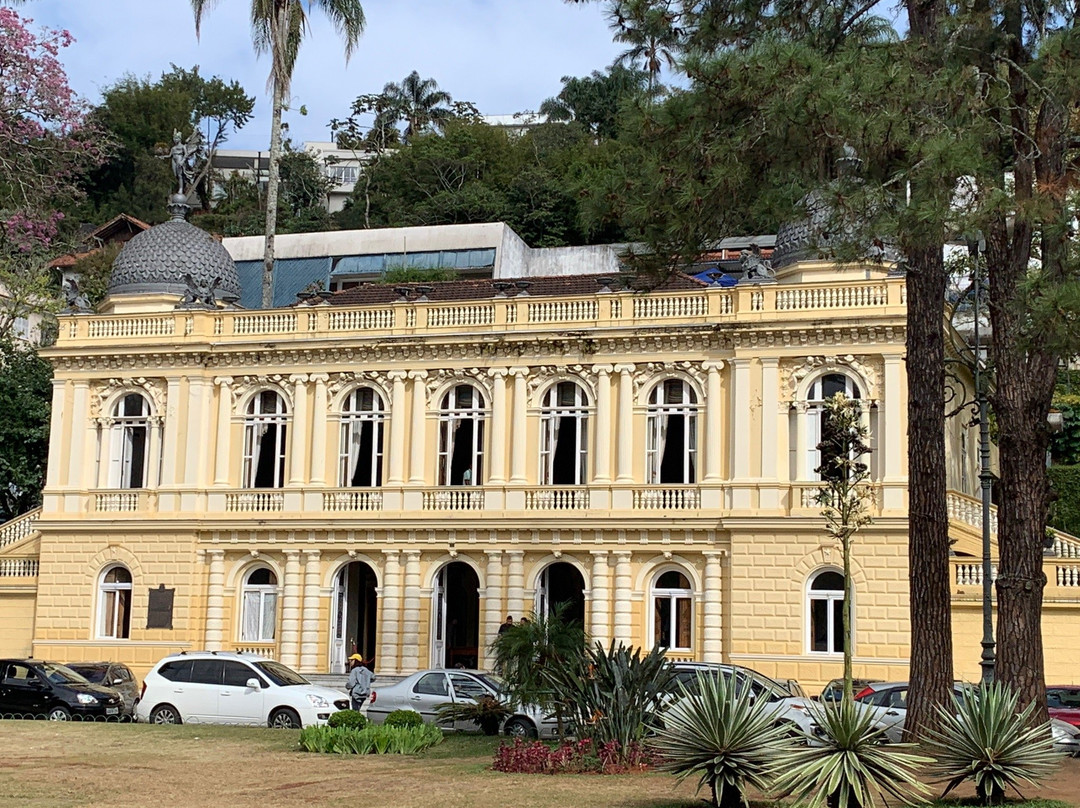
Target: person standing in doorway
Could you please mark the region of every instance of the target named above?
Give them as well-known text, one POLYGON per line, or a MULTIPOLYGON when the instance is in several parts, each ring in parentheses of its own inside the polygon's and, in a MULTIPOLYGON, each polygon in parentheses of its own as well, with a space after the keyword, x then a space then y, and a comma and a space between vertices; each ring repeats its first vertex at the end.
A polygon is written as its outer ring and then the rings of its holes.
POLYGON ((512 615, 507 615, 505 622, 501 624, 498 630, 498 635, 501 635, 510 629, 514 627, 514 621, 512 615))
POLYGON ((349 691, 352 709, 359 712, 370 696, 371 684, 375 677, 364 661, 362 655, 354 654, 349 657, 350 661, 350 671, 347 685, 349 691))

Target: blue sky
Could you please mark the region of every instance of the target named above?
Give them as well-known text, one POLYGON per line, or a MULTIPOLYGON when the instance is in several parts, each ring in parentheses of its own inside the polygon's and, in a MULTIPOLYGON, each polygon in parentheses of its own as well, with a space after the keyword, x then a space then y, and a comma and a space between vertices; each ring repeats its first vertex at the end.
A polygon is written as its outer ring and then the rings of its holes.
MULTIPOLYGON (((563 75, 583 75, 610 64, 621 50, 612 40, 599 3, 580 5, 553 0, 363 0, 368 27, 353 57, 346 66, 339 37, 317 10, 311 13, 312 26, 301 50, 293 80, 291 111, 285 115, 294 141, 331 139, 326 125, 332 117, 344 117, 356 95, 380 90, 387 81, 399 81, 412 70, 433 78, 456 99, 473 101, 484 114, 502 114, 537 108, 542 100, 558 92, 563 75), (297 114, 301 104, 307 108, 307 117, 297 114)), ((269 134, 269 99, 265 88, 269 59, 253 55, 248 18, 251 0, 218 0, 204 18, 201 40, 196 38, 189 0, 31 0, 18 7, 19 14, 32 18, 37 26, 68 28, 77 41, 61 54, 74 90, 91 102, 98 101, 102 89, 127 73, 156 77, 173 63, 187 68, 199 64, 203 75, 239 80, 257 100, 254 120, 230 140, 227 147, 265 149, 269 134)))

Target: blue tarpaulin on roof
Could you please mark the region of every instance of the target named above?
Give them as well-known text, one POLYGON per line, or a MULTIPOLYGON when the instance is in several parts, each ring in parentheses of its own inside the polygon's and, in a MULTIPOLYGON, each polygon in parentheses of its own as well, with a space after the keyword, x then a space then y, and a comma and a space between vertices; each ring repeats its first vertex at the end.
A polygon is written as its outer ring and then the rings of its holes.
POLYGON ((737 285, 738 279, 733 276, 726 273, 721 274, 717 280, 713 279, 710 274, 718 272, 718 268, 714 267, 696 274, 692 276, 696 279, 711 284, 717 284, 724 287, 729 287, 737 285))
MULTIPOLYGON (((296 294, 315 281, 321 281, 324 288, 329 288, 331 257, 315 257, 317 258, 279 259, 275 262, 274 307, 288 306, 296 302, 296 294)), ((256 309, 261 307, 263 261, 238 261, 236 265, 242 290, 240 304, 246 308, 256 309)))

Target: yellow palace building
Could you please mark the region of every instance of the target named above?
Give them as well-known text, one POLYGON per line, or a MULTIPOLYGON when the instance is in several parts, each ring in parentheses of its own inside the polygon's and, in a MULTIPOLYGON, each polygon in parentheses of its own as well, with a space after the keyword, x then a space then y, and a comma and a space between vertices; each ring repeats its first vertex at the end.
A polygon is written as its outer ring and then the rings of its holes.
MULTIPOLYGON (((235 263, 225 248, 179 217, 133 237, 116 260, 108 299, 98 312, 63 315, 56 344, 44 352, 55 368, 48 477, 42 508, 0 527, 0 653, 61 660, 116 659, 143 673, 164 654, 186 649, 241 650, 274 657, 307 673, 341 673, 353 651, 375 659, 377 672, 394 675, 427 667, 491 665, 487 647, 505 616, 544 612, 561 603, 597 640, 666 646, 672 658, 737 663, 814 688, 840 673, 840 551, 826 537, 815 497, 822 401, 838 390, 859 399, 872 436, 873 523, 860 534, 855 552, 853 646, 858 676, 905 678, 908 653, 905 284, 879 263, 840 266, 812 258, 795 243, 777 243, 775 276, 725 287, 678 275, 653 291, 628 290, 616 277, 582 274, 392 286, 364 284, 281 308, 247 311, 230 303, 240 292, 235 263)), ((957 673, 977 679, 980 630, 980 524, 974 438, 962 418, 954 418, 948 436, 957 673)), ((1048 677, 1072 681, 1066 650, 1078 644, 1079 542, 1061 536, 1045 564, 1048 677)))

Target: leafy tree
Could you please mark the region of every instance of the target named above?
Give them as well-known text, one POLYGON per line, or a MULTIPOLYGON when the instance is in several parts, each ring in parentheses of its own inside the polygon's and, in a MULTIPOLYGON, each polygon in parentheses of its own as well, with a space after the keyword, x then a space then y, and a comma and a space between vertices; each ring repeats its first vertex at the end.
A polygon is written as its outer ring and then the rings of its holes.
MULTIPOLYGON (((293 70, 301 41, 307 29, 307 17, 303 0, 257 0, 252 4, 251 15, 254 47, 257 53, 269 52, 272 63, 269 82, 272 93, 272 117, 266 199, 264 271, 262 286, 262 308, 270 308, 273 304, 274 236, 277 229, 278 200, 282 146, 282 112, 288 98, 293 70)), ((345 58, 349 58, 364 29, 365 17, 359 0, 310 0, 307 6, 321 9, 345 40, 345 58)), ((213 0, 191 0, 198 35, 204 12, 213 4, 213 0)))
POLYGON ((422 79, 415 69, 399 83, 391 82, 384 86, 383 94, 390 102, 390 106, 405 123, 404 138, 406 142, 415 136, 431 129, 442 131, 448 121, 454 117, 454 111, 450 106, 452 99, 449 93, 439 89, 437 82, 432 78, 422 79))
POLYGON ((5 415, 0 421, 0 524, 40 505, 48 451, 52 368, 32 350, 14 345, 10 340, 0 338, 0 411, 5 415))
POLYGON ((557 96, 544 100, 538 111, 552 121, 564 122, 575 121, 592 135, 598 138, 617 138, 620 133, 620 112, 630 102, 648 93, 651 89, 651 79, 649 73, 615 64, 605 72, 595 71, 589 76, 583 77, 564 76, 561 80, 563 86, 557 96))

